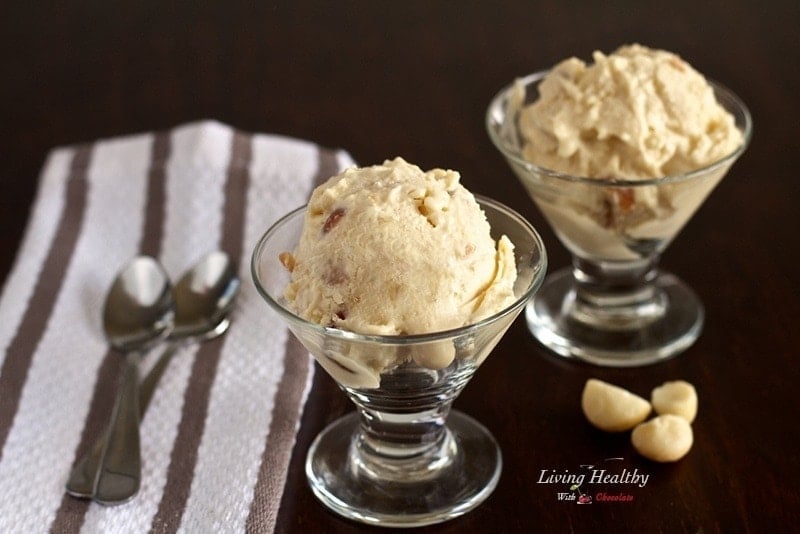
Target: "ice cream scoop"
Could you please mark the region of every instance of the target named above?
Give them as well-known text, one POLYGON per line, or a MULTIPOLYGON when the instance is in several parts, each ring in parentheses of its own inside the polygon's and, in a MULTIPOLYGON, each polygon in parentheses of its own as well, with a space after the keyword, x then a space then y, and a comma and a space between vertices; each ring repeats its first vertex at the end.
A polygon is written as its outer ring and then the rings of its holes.
POLYGON ((621 47, 609 55, 596 51, 590 64, 573 57, 558 63, 541 82, 538 100, 521 108, 519 115, 519 129, 524 140, 523 154, 526 159, 542 167, 574 176, 626 179, 647 179, 680 174, 706 166, 732 153, 742 143, 742 132, 736 125, 733 115, 718 102, 713 88, 702 75, 675 53, 634 44, 621 47))
MULTIPOLYGON (((281 254, 281 262, 291 273, 291 280, 284 293, 288 306, 304 319, 321 325, 367 335, 410 335, 449 330, 476 322, 497 312, 515 300, 513 288, 516 272, 513 245, 507 237, 493 238, 486 216, 472 194, 459 183, 460 177, 456 171, 437 169, 425 172, 399 157, 375 166, 348 169, 317 188, 310 198, 299 243, 295 249, 281 254)), ((455 358, 455 349, 450 345, 410 353, 402 351, 372 351, 362 357, 351 353, 340 357, 330 369, 343 367, 355 374, 376 377, 384 370, 411 358, 424 367, 438 369, 446 367, 455 358)))
POLYGON ((513 300, 512 286, 515 276, 513 245, 504 236, 497 242, 491 237, 489 224, 473 196, 460 184, 458 172, 438 169, 426 172, 398 158, 376 166, 349 169, 334 177, 314 191, 309 202, 303 234, 296 250, 283 256, 284 264, 293 274, 285 295, 288 302, 303 318, 325 325, 365 334, 415 334, 455 328, 489 315, 513 300))

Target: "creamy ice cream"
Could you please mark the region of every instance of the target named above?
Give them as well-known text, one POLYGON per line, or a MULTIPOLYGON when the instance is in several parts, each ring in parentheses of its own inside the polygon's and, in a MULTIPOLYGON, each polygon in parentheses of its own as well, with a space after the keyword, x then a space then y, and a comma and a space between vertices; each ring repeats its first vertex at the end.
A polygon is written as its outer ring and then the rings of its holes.
POLYGON ((742 134, 736 127, 732 115, 717 102, 712 88, 701 74, 673 53, 630 44, 607 56, 596 50, 591 66, 576 58, 570 58, 556 65, 540 85, 540 100, 522 110, 519 117, 521 131, 527 140, 523 152, 526 158, 540 166, 575 176, 608 178, 646 179, 684 173, 710 164, 729 154, 742 143, 742 134))
MULTIPOLYGON (((732 116, 717 100, 714 90, 704 77, 674 53, 629 44, 608 55, 595 51, 592 65, 573 57, 556 65, 539 84, 539 99, 524 107, 518 94, 518 126, 522 141, 522 156, 539 167, 578 177, 639 182, 686 173, 708 166, 724 158, 742 145, 743 137, 732 116)), ((613 260, 635 259, 640 256, 637 245, 643 243, 662 248, 682 227, 728 169, 725 165, 700 181, 675 181, 669 184, 630 184, 612 187, 595 187, 585 181, 559 184, 546 179, 536 185, 523 178, 535 200, 576 253, 613 260)))
MULTIPOLYGON (((474 197, 459 183, 460 175, 454 171, 437 169, 426 172, 400 158, 376 166, 349 169, 331 178, 313 192, 308 205, 302 234, 296 250, 281 255, 282 264, 291 271, 291 280, 283 294, 291 310, 308 321, 362 334, 408 335, 443 331, 476 322, 505 308, 515 300, 513 289, 516 273, 513 245, 505 236, 496 241, 491 237, 489 223, 474 197)), ((376 387, 381 372, 411 359, 429 368, 445 368, 456 355, 451 344, 412 354, 398 350, 375 350, 341 355, 336 364, 354 375, 365 375, 373 380, 359 381, 357 385, 376 387)), ((333 365, 327 370, 336 376, 337 366, 333 365)))

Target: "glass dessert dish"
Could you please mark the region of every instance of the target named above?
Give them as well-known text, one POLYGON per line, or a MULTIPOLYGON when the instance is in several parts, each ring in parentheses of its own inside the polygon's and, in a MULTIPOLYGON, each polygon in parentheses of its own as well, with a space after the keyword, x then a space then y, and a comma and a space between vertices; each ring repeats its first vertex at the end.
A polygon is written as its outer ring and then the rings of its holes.
POLYGON ((438 523, 468 512, 489 497, 499 479, 502 463, 500 449, 489 431, 474 419, 450 408, 453 402, 541 284, 546 270, 546 252, 538 234, 525 219, 497 202, 476 196, 490 223, 494 240, 505 234, 515 245, 515 258, 518 273, 514 288, 515 302, 499 312, 472 325, 441 332, 403 336, 363 335, 310 323, 287 308, 283 294, 290 277, 279 261, 279 253, 294 249, 302 232, 305 207, 293 211, 277 222, 259 241, 252 256, 252 273, 256 287, 268 304, 287 322, 289 328, 355 404, 358 410, 330 424, 315 440, 307 455, 306 474, 313 492, 322 503, 340 515, 360 522, 385 526, 419 526, 438 523), (359 387, 367 370, 362 363, 373 358, 392 359, 404 362, 381 373, 378 388, 359 387), (414 363, 450 361, 445 367, 414 363))
POLYGON ((660 256, 745 149, 751 136, 751 117, 746 107, 738 97, 721 85, 710 82, 719 103, 732 114, 743 138, 741 145, 729 155, 705 167, 682 174, 643 180, 604 179, 574 176, 539 167, 524 158, 518 115, 521 108, 537 100, 539 85, 547 71, 530 74, 502 90, 490 103, 486 118, 489 135, 573 259, 571 267, 552 273, 526 309, 527 323, 535 338, 558 355, 577 358, 601 366, 629 367, 654 363, 678 354, 690 346, 700 334, 704 319, 704 308, 695 293, 680 279, 657 268, 660 256))

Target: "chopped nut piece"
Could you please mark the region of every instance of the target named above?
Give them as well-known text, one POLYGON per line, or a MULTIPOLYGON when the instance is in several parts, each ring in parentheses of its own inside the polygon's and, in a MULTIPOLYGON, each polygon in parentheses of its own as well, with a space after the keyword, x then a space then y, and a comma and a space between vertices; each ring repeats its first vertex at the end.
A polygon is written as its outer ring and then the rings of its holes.
POLYGON ((630 211, 634 207, 635 199, 634 190, 631 188, 625 188, 623 189, 613 189, 613 195, 617 204, 621 211, 626 212, 630 211))
POLYGON ((335 228, 339 221, 345 214, 345 208, 337 208, 329 215, 324 224, 322 230, 323 234, 327 234, 334 228, 335 228))
POLYGON ((287 252, 281 252, 278 257, 281 263, 289 272, 293 272, 295 265, 295 258, 291 253, 287 252))
POLYGON ((686 72, 687 68, 687 64, 683 61, 677 56, 673 56, 668 60, 669 64, 677 70, 681 72, 686 72))

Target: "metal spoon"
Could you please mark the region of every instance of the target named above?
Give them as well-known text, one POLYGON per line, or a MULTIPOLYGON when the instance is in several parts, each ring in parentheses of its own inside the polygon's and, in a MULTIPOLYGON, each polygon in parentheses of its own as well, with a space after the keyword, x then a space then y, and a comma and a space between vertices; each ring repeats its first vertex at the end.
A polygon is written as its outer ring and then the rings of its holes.
MULTIPOLYGON (((145 412, 159 380, 175 352, 189 340, 205 341, 223 334, 231 324, 228 315, 239 289, 240 282, 233 264, 226 253, 214 252, 205 256, 190 270, 185 273, 172 290, 176 304, 175 327, 170 335, 171 344, 155 364, 140 385, 139 409, 141 418, 145 412)), ((128 484, 113 484, 114 477, 106 484, 101 483, 94 487, 84 484, 82 479, 70 480, 67 486, 71 495, 92 498, 104 504, 117 504, 126 501, 139 490, 128 484)), ((105 436, 101 436, 89 455, 100 454, 105 436)), ((103 470, 102 462, 93 462, 96 469, 103 470)), ((101 482, 106 478, 104 470, 98 475, 101 482)))
POLYGON ((185 273, 175 286, 173 292, 176 302, 175 328, 170 335, 171 345, 154 365, 140 386, 140 416, 144 415, 156 386, 173 355, 187 340, 206 341, 217 337, 226 332, 230 324, 229 314, 239 290, 240 283, 235 266, 226 253, 217 251, 204 256, 193 268, 185 273))
POLYGON ((105 301, 103 320, 105 336, 112 347, 126 356, 121 383, 102 446, 97 453, 84 458, 73 468, 67 488, 68 493, 83 497, 85 488, 89 488, 92 494, 101 481, 99 466, 103 465, 108 473, 107 482, 116 479, 138 488, 141 472, 139 433, 139 400, 138 363, 142 354, 167 336, 173 327, 174 305, 170 282, 162 267, 152 257, 140 256, 130 261, 117 276, 105 301))

